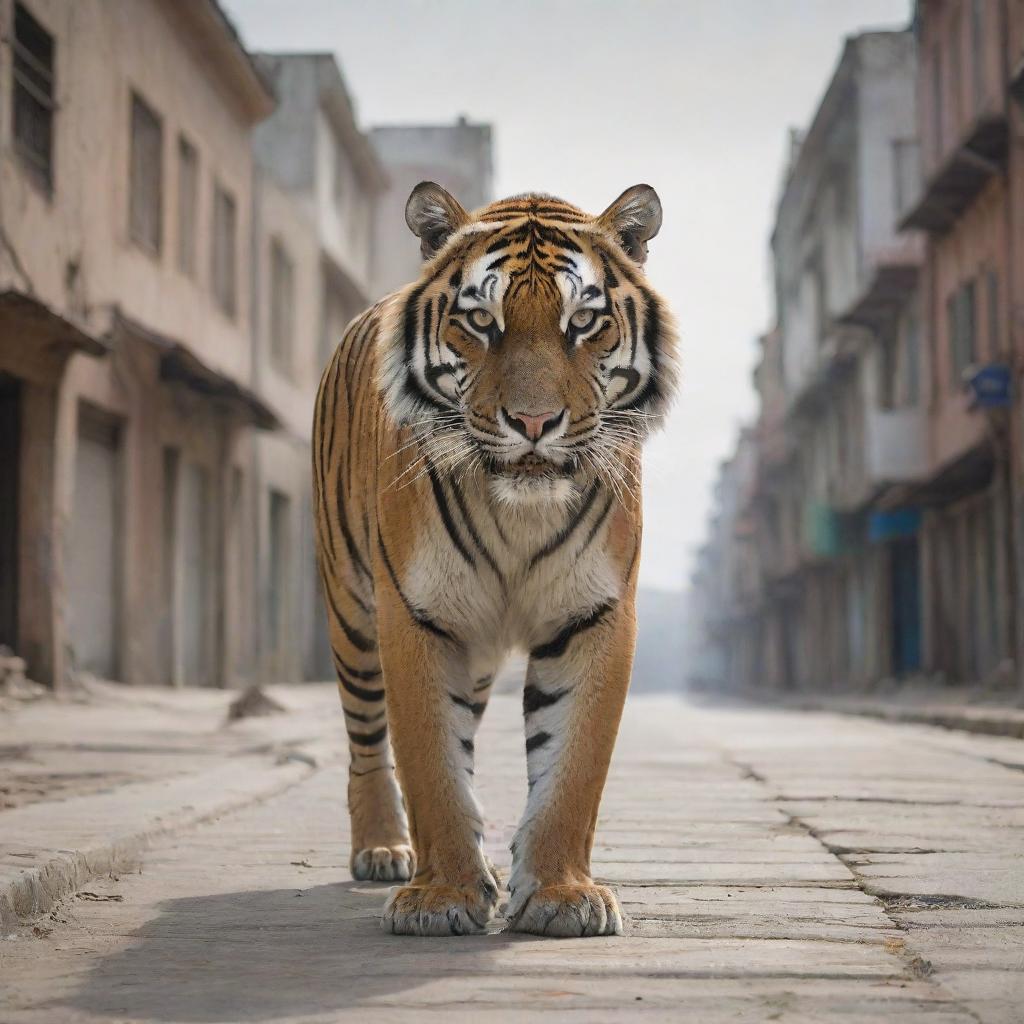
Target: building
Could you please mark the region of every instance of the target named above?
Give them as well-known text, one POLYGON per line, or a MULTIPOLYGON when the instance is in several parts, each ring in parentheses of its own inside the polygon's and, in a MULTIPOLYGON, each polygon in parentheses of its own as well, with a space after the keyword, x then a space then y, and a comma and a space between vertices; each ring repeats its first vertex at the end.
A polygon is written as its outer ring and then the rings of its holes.
POLYGON ((257 634, 250 648, 256 677, 269 681, 333 676, 313 541, 310 476, 312 411, 321 373, 350 320, 367 308, 375 297, 370 284, 373 220, 389 181, 367 136, 359 130, 351 98, 332 54, 261 54, 257 61, 274 85, 279 107, 252 135, 257 170, 254 197, 255 246, 253 259, 254 391, 279 412, 283 429, 254 440, 251 477, 256 531, 252 573, 260 602, 257 634))
POLYGON ((1023 295, 1020 262, 1024 254, 1024 226, 1021 210, 1020 110, 1012 95, 1011 69, 1021 67, 1024 6, 1018 2, 930 2, 917 4, 915 23, 919 56, 917 88, 919 110, 920 178, 901 216, 901 225, 927 234, 927 261, 919 297, 930 356, 929 464, 926 484, 906 497, 922 509, 925 544, 925 664, 954 680, 988 679, 1003 671, 1017 646, 1016 581, 1020 526, 1012 507, 1021 477, 1020 426, 1012 427, 1011 395, 1021 343, 1016 297, 1023 295))
POLYGON ((372 286, 376 296, 387 294, 417 279, 422 259, 417 241, 405 224, 405 204, 413 188, 421 181, 433 180, 445 187, 469 211, 485 205, 493 199, 492 131, 490 125, 469 123, 463 116, 451 125, 404 125, 375 127, 370 134, 387 172, 393 186, 377 206, 374 227, 372 286))
POLYGON ((726 684, 776 690, 852 685, 921 668, 919 518, 900 505, 905 491, 927 475, 927 415, 920 385, 921 338, 916 293, 925 249, 919 231, 899 231, 898 214, 917 180, 915 41, 910 31, 865 32, 847 40, 836 69, 807 131, 793 134, 772 236, 777 326, 763 337, 754 379, 760 406, 757 422, 740 436, 735 459, 741 501, 718 545, 721 562, 744 567, 717 618, 732 625, 720 644, 739 667, 726 674, 726 684))
POLYGON ((237 583, 244 563, 242 510, 249 469, 247 446, 251 428, 274 428, 278 419, 252 388, 250 253, 254 180, 249 133, 274 108, 274 94, 214 0, 0 0, 0 79, 12 101, 0 105, 0 451, 0 638, 24 656, 34 678, 59 685, 73 668, 131 682, 224 683, 233 679, 241 623, 250 616, 248 593, 237 583))

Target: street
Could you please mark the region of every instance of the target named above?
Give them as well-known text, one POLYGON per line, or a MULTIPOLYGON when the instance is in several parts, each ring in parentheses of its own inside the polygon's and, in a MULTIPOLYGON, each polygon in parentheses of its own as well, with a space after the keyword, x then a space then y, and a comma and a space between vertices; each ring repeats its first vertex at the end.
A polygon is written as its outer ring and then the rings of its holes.
MULTIPOLYGON (((1024 748, 1020 741, 832 715, 685 704, 672 698, 635 697, 628 703, 594 853, 595 876, 616 886, 629 921, 623 938, 558 941, 497 934, 453 939, 408 939, 383 934, 377 924, 386 888, 348 880, 343 762, 337 760, 272 797, 155 842, 136 873, 96 879, 0 944, 3 1024, 56 1024, 67 1021, 521 1020, 535 1012, 556 1011, 559 1020, 836 1021, 1020 1022, 1024 990, 1024 748)), ((522 743, 517 699, 496 696, 481 728, 477 777, 489 824, 488 853, 507 870, 507 848, 524 795, 522 743)))

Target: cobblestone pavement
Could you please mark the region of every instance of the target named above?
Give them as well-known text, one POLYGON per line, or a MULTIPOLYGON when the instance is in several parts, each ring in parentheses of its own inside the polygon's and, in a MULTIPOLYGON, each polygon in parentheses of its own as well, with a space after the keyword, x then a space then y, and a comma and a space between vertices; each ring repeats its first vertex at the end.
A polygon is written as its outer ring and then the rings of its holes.
MULTIPOLYGON (((1024 743, 830 715, 759 709, 694 707, 668 698, 637 698, 629 703, 605 801, 595 854, 595 874, 616 886, 630 920, 623 938, 559 941, 497 934, 453 939, 413 939, 385 935, 376 924, 386 888, 353 882, 348 878, 343 769, 328 766, 275 797, 161 841, 148 852, 141 873, 100 880, 0 943, 0 1020, 5 1024, 59 1024, 66 1021, 519 1021, 543 1013, 561 1022, 644 1020, 828 1022, 1013 1022, 1024 1021, 1024 743)), ((502 868, 525 790, 521 727, 514 697, 496 697, 481 729, 477 776, 488 817, 490 854, 502 868)))

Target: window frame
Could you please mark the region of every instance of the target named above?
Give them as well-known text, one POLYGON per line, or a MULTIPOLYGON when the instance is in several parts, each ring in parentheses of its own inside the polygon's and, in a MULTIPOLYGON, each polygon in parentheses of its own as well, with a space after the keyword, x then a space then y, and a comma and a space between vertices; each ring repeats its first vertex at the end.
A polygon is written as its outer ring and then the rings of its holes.
MULTIPOLYGON (((158 260, 162 257, 165 239, 164 211, 165 153, 165 122, 163 117, 146 99, 139 90, 132 88, 130 92, 129 123, 128 236, 139 249, 158 260), (144 175, 136 161, 137 155, 142 159, 141 150, 136 151, 136 142, 142 138, 136 131, 136 113, 150 117, 157 131, 156 173, 154 206, 155 218, 155 238, 146 237, 141 226, 136 220, 136 198, 143 193, 137 192, 136 171, 144 175)), ((140 189, 144 187, 145 177, 140 177, 138 183, 140 189)))
POLYGON ((229 319, 236 320, 239 312, 239 223, 238 204, 233 192, 218 179, 214 179, 210 242, 211 248, 210 286, 216 307, 229 319), (227 240, 226 247, 221 253, 221 210, 230 212, 230 236, 227 240), (229 256, 227 268, 222 267, 222 256, 229 256), (222 281, 220 275, 225 268, 230 273, 222 281))
POLYGON ((58 107, 56 96, 56 80, 57 42, 55 37, 25 4, 17 0, 13 5, 10 40, 12 58, 11 69, 11 134, 12 146, 28 175, 47 197, 52 197, 55 187, 55 124, 58 107), (26 97, 44 111, 46 146, 45 158, 19 131, 19 99, 26 97), (30 23, 28 27, 45 37, 50 50, 48 67, 25 45, 25 41, 19 37, 19 15, 30 23), (33 74, 45 80, 49 91, 44 91, 32 78, 33 74))
POLYGON ((199 150, 186 133, 179 131, 177 135, 177 211, 176 263, 178 271, 192 280, 197 280, 199 275, 199 232, 201 185, 201 166, 199 150), (191 191, 191 204, 185 204, 185 170, 190 159, 191 191), (186 228, 190 229, 191 237, 186 240, 186 228))

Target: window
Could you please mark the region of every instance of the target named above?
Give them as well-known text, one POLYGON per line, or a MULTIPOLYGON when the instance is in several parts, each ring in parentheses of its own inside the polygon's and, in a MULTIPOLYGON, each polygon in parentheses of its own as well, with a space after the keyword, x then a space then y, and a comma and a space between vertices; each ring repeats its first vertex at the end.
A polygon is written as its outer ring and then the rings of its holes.
POLYGON ((16 3, 14 10, 13 73, 13 135, 15 147, 35 181, 49 193, 53 187, 53 127, 55 106, 54 93, 54 40, 21 3, 16 3))
POLYGON ((340 205, 345 191, 346 181, 346 162, 344 152, 341 146, 336 143, 334 147, 333 173, 333 187, 335 203, 340 205))
POLYGON ((941 52, 935 47, 932 56, 932 86, 931 90, 932 118, 932 154, 934 161, 938 161, 943 153, 944 115, 942 69, 941 64, 941 52))
POLYGON ((199 189, 198 151, 183 135, 178 137, 178 212, 177 263, 180 270, 191 278, 196 276, 197 251, 196 247, 199 189))
POLYGON ((953 390, 959 390, 964 373, 975 361, 975 284, 973 279, 962 286, 950 296, 947 302, 947 312, 951 351, 951 372, 950 385, 953 390))
POLYGON ((1001 340, 1002 336, 999 307, 999 285, 997 272, 993 269, 988 269, 986 276, 987 333, 988 341, 988 357, 994 360, 999 358, 1001 353, 1001 340))
POLYGON ((292 348, 294 301, 294 271, 292 262, 279 239, 272 239, 270 249, 270 350, 272 360, 279 370, 287 374, 292 373, 292 348))
POLYGON ((980 112, 984 106, 985 94, 985 52, 983 0, 972 0, 970 14, 971 21, 973 105, 975 112, 980 112))
POLYGON ((154 255, 159 255, 162 244, 162 199, 163 129, 161 119, 138 94, 133 93, 131 108, 130 221, 131 239, 154 255))
POLYGON ((903 367, 903 392, 906 405, 916 405, 919 399, 920 385, 920 322, 918 310, 915 302, 908 310, 903 327, 904 366, 903 367))
POLYGON ((237 257, 236 246, 237 216, 235 200, 224 188, 216 184, 214 193, 211 277, 213 294, 218 305, 224 313, 233 318, 237 310, 237 257))

